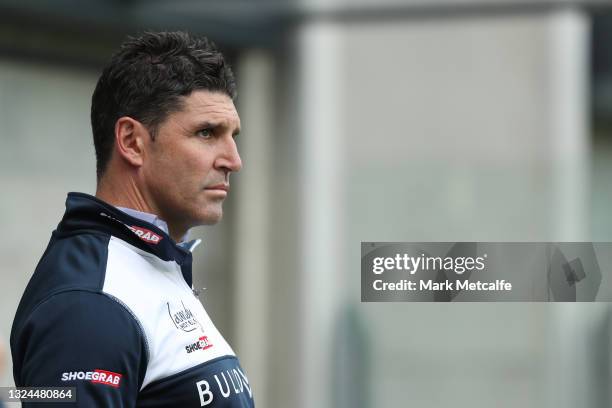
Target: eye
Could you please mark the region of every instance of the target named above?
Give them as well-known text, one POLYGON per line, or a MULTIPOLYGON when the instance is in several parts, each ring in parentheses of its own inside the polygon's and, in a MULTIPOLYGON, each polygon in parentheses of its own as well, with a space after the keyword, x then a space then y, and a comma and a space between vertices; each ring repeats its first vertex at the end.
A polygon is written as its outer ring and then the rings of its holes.
POLYGON ((213 129, 211 128, 206 128, 198 131, 196 134, 201 137, 207 139, 213 136, 213 129))

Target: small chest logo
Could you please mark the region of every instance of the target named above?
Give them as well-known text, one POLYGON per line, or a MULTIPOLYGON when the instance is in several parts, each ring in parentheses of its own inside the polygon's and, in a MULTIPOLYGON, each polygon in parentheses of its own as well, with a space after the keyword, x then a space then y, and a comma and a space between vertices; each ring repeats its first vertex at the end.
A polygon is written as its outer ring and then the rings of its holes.
POLYGON ((161 241, 162 237, 147 229, 137 226, 127 226, 133 232, 142 240, 148 243, 153 244, 157 244, 161 241))
POLYGON ((169 304, 171 303, 167 301, 167 307, 169 316, 176 328, 186 332, 190 332, 195 330, 199 328, 200 330, 204 331, 202 327, 193 313, 190 309, 186 307, 181 300, 181 307, 175 308, 169 304))
POLYGON ((200 337, 199 337, 198 341, 185 346, 185 349, 187 353, 191 353, 198 350, 205 350, 211 348, 213 345, 209 340, 207 336, 202 336, 200 337))

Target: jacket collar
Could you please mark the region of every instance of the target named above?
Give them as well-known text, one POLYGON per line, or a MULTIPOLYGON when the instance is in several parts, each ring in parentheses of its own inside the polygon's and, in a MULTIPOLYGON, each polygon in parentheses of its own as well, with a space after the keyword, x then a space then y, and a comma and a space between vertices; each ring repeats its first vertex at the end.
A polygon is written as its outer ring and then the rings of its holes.
MULTIPOLYGON (((109 204, 91 195, 71 191, 66 198, 66 211, 57 229, 57 234, 68 234, 86 231, 95 231, 109 234, 123 240, 140 249, 155 255, 165 261, 174 261, 181 265, 191 262, 192 257, 190 251, 176 244, 168 234, 156 226, 141 219, 129 215, 109 204)), ((190 242, 185 247, 195 247, 190 242)))

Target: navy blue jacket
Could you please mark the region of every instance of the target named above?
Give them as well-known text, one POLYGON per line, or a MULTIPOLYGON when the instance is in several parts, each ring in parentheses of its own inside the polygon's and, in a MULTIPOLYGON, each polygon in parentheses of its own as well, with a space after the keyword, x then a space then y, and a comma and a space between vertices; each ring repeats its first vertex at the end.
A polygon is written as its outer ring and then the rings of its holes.
MULTIPOLYGON (((19 386, 76 387, 77 407, 253 407, 254 403, 249 382, 232 349, 217 330, 192 290, 191 252, 176 245, 166 233, 153 225, 133 217, 89 195, 71 192, 67 198, 65 215, 55 231, 23 295, 14 320, 10 338, 15 384, 19 386)), ((46 403, 46 407, 69 405, 46 403)))

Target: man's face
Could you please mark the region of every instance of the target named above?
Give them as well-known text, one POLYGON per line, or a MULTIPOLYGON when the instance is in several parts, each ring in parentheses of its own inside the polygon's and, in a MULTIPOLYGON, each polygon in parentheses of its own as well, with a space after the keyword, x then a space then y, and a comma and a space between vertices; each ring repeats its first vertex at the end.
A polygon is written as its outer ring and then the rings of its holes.
POLYGON ((198 90, 193 92, 183 100, 184 105, 181 111, 169 114, 167 118, 159 127, 154 141, 149 140, 145 147, 146 156, 143 167, 143 174, 149 200, 159 216, 169 224, 170 228, 187 229, 195 225, 212 224, 218 222, 222 216, 222 204, 229 191, 229 176, 231 172, 240 171, 241 161, 234 138, 240 128, 240 120, 231 98, 224 93, 198 90))

